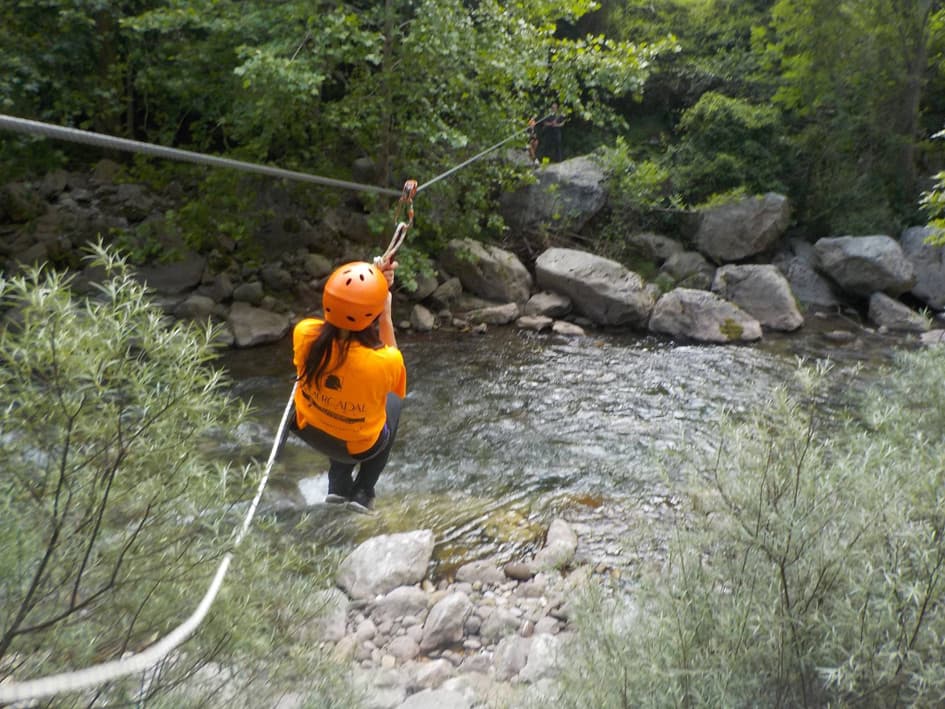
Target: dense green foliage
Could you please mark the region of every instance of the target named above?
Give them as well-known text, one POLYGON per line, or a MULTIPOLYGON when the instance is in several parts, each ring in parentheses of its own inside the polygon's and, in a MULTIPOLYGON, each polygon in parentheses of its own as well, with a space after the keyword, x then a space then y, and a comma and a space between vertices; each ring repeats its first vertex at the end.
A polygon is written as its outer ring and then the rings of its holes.
MULTIPOLYGON (((0 282, 0 389, 5 393, 0 415, 0 520, 0 678, 26 679, 95 664, 147 646, 182 622, 196 608, 242 517, 232 507, 246 499, 258 467, 226 468, 217 463, 220 447, 233 448, 232 437, 247 407, 229 395, 223 374, 208 364, 215 355, 212 331, 168 323, 120 259, 99 248, 96 259, 103 278, 90 297, 77 297, 62 274, 35 271, 0 282)), ((74 698, 58 697, 54 706, 83 705, 157 696, 197 672, 204 679, 188 692, 210 692, 226 682, 232 687, 257 683, 256 696, 302 684, 312 696, 344 694, 313 670, 322 662, 314 648, 292 646, 293 633, 320 612, 311 589, 324 582, 331 565, 318 569, 309 550, 285 545, 274 554, 264 536, 255 536, 239 547, 224 590, 200 635, 142 680, 140 676, 74 698), (206 665, 212 661, 240 671, 237 678, 217 674, 206 665), (274 667, 266 658, 277 651, 286 657, 274 667), (271 598, 272 579, 279 579, 279 599, 271 598), (241 617, 245 632, 235 632, 232 618, 241 617)))
MULTIPOLYGON (((635 162, 653 161, 670 175, 666 185, 674 204, 691 206, 728 192, 786 191, 793 200, 798 227, 810 235, 890 231, 920 218, 916 208, 923 177, 940 168, 941 150, 928 139, 943 123, 943 12, 940 0, 669 0, 657 4, 646 0, 545 0, 528 3, 387 0, 379 3, 294 0, 250 5, 212 0, 128 0, 120 3, 30 0, 0 8, 0 110, 18 115, 348 179, 356 159, 370 158, 374 183, 398 188, 406 178, 427 180, 496 141, 523 130, 528 117, 544 115, 553 99, 571 116, 564 143, 573 155, 624 139, 635 162)), ((510 185, 515 173, 494 160, 470 166, 436 188, 416 231, 428 251, 455 233, 497 239, 503 230, 492 211, 496 192, 510 185)), ((40 171, 62 159, 92 160, 90 151, 0 135, 0 154, 15 172, 40 171)), ((188 173, 201 218, 181 224, 186 232, 213 241, 203 223, 232 221, 233 207, 203 172, 188 173)), ((327 190, 314 192, 313 206, 344 198, 327 190)), ((251 240, 254 204, 241 204, 251 240)), ((388 207, 382 199, 366 206, 382 214, 388 207)))
MULTIPOLYGON (((575 20, 593 8, 591 0, 554 0, 506 5, 491 1, 470 4, 457 0, 387 0, 383 3, 306 1, 251 4, 205 0, 142 0, 131 3, 22 2, 0 10, 0 63, 17 69, 0 81, 0 103, 9 113, 161 143, 217 153, 350 180, 352 164, 361 157, 372 160, 374 184, 399 188, 405 179, 428 180, 500 139, 520 133, 523 148, 528 117, 545 113, 552 100, 560 100, 574 114, 603 125, 620 125, 621 120, 609 103, 610 97, 640 92, 650 62, 667 43, 663 40, 641 47, 592 34, 568 40, 556 33, 557 22, 575 20), (66 47, 49 52, 39 36, 55 35, 66 47)), ((510 177, 500 163, 481 162, 467 168, 461 177, 432 189, 428 209, 415 231, 431 246, 457 234, 500 235, 502 225, 492 217, 495 189, 510 177)), ((232 206, 221 201, 219 185, 197 185, 194 201, 210 220, 233 218, 232 206)), ((20 165, 43 168, 48 165, 15 138, 5 149, 20 165)), ((348 196, 324 189, 311 199, 314 208, 348 196)), ((189 233, 201 232, 201 220, 184 226, 189 233)), ((368 208, 385 211, 389 199, 368 208)), ((249 219, 254 205, 239 213, 249 219)))
POLYGON ((758 406, 763 415, 729 419, 722 427, 715 466, 696 460, 689 508, 662 573, 644 578, 633 606, 616 609, 601 595, 588 605, 579 646, 569 662, 562 707, 681 706, 939 706, 945 693, 945 673, 941 660, 941 638, 945 630, 945 503, 943 492, 942 386, 945 369, 945 348, 904 355, 886 377, 871 385, 844 422, 822 410, 827 368, 800 369, 797 391, 779 390, 758 406))

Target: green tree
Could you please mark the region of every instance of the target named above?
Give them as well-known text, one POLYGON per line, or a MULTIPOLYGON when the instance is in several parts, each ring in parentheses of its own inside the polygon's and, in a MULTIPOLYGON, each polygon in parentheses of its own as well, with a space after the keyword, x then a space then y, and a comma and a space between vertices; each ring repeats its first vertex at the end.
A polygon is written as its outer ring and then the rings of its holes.
POLYGON ((770 33, 759 32, 756 38, 765 50, 780 84, 773 98, 789 119, 790 140, 801 157, 792 180, 802 217, 819 233, 834 230, 894 230, 910 212, 916 198, 916 145, 923 139, 919 132, 923 93, 929 75, 929 47, 941 5, 931 0, 869 0, 865 2, 781 1, 773 7, 770 33))

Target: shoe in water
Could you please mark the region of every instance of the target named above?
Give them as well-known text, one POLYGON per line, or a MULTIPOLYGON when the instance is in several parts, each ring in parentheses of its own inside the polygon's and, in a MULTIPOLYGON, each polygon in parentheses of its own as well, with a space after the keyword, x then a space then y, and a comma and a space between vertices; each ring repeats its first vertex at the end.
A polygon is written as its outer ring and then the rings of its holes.
POLYGON ((347 504, 348 508, 352 510, 363 514, 372 515, 376 514, 374 510, 374 501, 373 497, 368 496, 364 491, 358 490, 347 504))
POLYGON ((324 501, 328 504, 343 504, 348 502, 348 498, 338 494, 332 493, 328 493, 324 501))

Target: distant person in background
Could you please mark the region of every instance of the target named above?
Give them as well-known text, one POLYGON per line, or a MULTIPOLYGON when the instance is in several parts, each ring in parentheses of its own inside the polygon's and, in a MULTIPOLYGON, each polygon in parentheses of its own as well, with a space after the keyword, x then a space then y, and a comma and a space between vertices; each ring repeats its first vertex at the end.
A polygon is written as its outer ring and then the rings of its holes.
POLYGON ((530 160, 533 164, 538 165, 539 163, 537 155, 539 144, 539 139, 537 133, 537 126, 535 118, 530 118, 528 124, 527 132, 528 140, 528 152, 530 160))
POLYGON ((550 115, 544 122, 546 133, 550 147, 551 154, 555 162, 559 162, 563 159, 561 137, 561 129, 566 121, 565 117, 560 113, 559 104, 554 101, 551 105, 550 115))

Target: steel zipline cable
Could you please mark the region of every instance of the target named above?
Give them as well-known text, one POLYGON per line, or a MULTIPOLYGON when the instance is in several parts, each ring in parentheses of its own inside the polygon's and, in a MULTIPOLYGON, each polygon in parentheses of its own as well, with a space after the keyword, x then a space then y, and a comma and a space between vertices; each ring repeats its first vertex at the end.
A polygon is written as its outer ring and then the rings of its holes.
POLYGON ((178 161, 240 170, 276 178, 283 178, 351 190, 373 192, 395 196, 401 194, 396 190, 323 177, 279 168, 167 147, 71 128, 0 114, 0 128, 22 133, 57 139, 109 149, 114 149, 178 161))
MULTIPOLYGON (((187 619, 162 638, 138 653, 82 669, 24 681, 6 680, 0 684, 0 705, 23 702, 64 693, 84 690, 132 674, 145 671, 159 662, 191 636, 201 624, 217 596, 236 550, 248 532, 285 436, 297 386, 296 382, 285 408, 268 460, 254 498, 233 543, 233 548, 224 555, 207 590, 197 607, 187 619)), ((527 129, 522 129, 421 185, 409 180, 402 191, 329 178, 262 165, 171 148, 0 114, 0 129, 110 149, 115 149, 173 160, 237 170, 344 189, 371 192, 401 197, 401 205, 407 204, 409 222, 399 222, 390 245, 384 255, 376 258, 382 261, 392 259, 403 241, 413 220, 412 200, 415 194, 473 163, 514 139, 527 129)))

